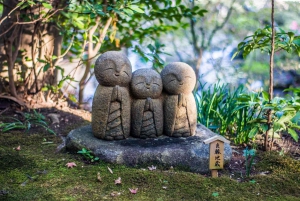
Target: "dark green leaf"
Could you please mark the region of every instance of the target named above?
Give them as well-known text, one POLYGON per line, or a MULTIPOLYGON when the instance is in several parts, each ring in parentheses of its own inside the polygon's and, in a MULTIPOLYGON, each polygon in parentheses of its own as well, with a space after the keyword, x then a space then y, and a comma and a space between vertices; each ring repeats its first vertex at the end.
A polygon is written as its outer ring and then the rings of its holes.
POLYGON ((46 72, 50 67, 50 63, 48 63, 44 66, 43 71, 44 72, 46 72))

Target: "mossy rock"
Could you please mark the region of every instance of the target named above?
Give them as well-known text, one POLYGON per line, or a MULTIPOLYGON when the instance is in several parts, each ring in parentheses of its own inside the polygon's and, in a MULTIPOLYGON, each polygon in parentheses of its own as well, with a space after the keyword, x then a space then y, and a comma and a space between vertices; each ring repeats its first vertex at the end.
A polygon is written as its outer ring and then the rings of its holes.
MULTIPOLYGON (((92 133, 91 126, 85 126, 71 131, 68 135, 66 141, 66 146, 67 150, 77 151, 85 148, 92 151, 94 155, 100 158, 100 160, 115 164, 123 164, 131 167, 144 166, 146 167, 150 164, 154 164, 165 167, 172 167, 176 168, 180 167, 184 170, 199 173, 205 173, 209 172, 209 145, 203 143, 204 140, 216 135, 217 135, 202 125, 198 124, 195 136, 175 138, 164 136, 157 138, 150 139, 128 138, 124 140, 112 141, 107 141, 95 138, 92 133)), ((224 149, 224 157, 225 163, 231 159, 232 151, 230 145, 225 143, 224 149)))

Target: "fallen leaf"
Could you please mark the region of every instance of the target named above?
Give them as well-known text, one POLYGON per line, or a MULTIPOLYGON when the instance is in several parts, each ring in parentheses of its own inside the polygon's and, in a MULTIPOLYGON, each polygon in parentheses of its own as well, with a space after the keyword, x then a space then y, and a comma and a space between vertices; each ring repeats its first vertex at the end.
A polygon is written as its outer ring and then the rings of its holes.
POLYGON ((74 162, 70 162, 65 165, 69 168, 74 168, 72 167, 77 166, 74 162))
POLYGON ((42 170, 44 171, 38 171, 35 173, 40 174, 47 174, 47 170, 42 170))
POLYGON ((259 173, 259 175, 266 175, 270 173, 269 171, 267 171, 259 173))
POLYGON ((26 175, 29 180, 34 180, 35 178, 27 174, 26 175))
POLYGON ((100 172, 98 172, 97 175, 97 180, 100 182, 102 182, 102 179, 100 175, 100 172))
POLYGON ((55 123, 59 124, 60 123, 59 119, 60 115, 55 113, 51 113, 47 115, 51 120, 52 122, 52 124, 57 124, 55 123))
POLYGON ((156 166, 153 166, 153 165, 147 168, 151 171, 156 170, 156 166))
POLYGON ((27 184, 27 180, 22 183, 21 182, 21 186, 25 186, 27 184))
POLYGON ((20 145, 16 148, 15 149, 16 151, 20 151, 21 149, 20 145))
POLYGON ((134 189, 130 189, 129 187, 129 191, 133 194, 136 194, 138 190, 138 188, 134 189))
POLYGON ((113 171, 107 166, 108 169, 111 174, 113 174, 113 171))
POLYGON ((110 195, 113 197, 119 196, 121 193, 119 192, 113 191, 110 195))
POLYGON ((117 177, 119 178, 116 180, 115 181, 116 186, 117 184, 121 184, 121 177, 117 177))

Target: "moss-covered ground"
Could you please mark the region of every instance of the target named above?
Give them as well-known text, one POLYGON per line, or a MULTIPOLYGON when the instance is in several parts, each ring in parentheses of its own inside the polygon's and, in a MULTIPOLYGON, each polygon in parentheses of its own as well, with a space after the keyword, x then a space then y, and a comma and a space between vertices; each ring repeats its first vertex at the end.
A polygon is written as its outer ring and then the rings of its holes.
POLYGON ((247 180, 240 182, 230 178, 225 171, 220 178, 211 178, 204 175, 173 170, 156 170, 152 171, 143 169, 131 168, 120 165, 114 165, 101 162, 93 164, 86 164, 80 155, 67 153, 56 153, 56 147, 61 143, 61 139, 53 135, 47 134, 32 133, 30 134, 18 131, 14 131, 9 133, 0 133, 0 200, 111 200, 189 200, 300 200, 300 161, 285 156, 281 156, 277 153, 265 154, 260 153, 258 157, 260 162, 255 165, 257 170, 266 171, 270 171, 269 175, 256 175, 247 180), (78 166, 71 168, 65 166, 69 162, 75 162, 78 166), (138 188, 137 194, 131 194, 128 188, 138 188), (117 185, 113 182, 119 177, 121 177, 122 184, 117 185), (96 178, 99 171, 102 180, 101 182, 96 178), (112 168, 113 174, 109 172, 107 167, 112 168), (13 149, 20 145, 20 151, 13 149), (111 196, 112 192, 117 196, 111 196))

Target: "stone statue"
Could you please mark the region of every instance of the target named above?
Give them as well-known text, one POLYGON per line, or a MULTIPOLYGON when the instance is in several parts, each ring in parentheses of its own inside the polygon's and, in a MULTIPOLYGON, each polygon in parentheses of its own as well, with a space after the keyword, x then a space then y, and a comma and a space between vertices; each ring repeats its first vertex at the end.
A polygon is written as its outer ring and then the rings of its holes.
POLYGON ((164 92, 166 92, 163 105, 164 109, 164 134, 169 136, 176 137, 182 137, 193 136, 195 133, 197 121, 197 112, 195 100, 192 92, 195 86, 196 82, 196 77, 193 69, 188 65, 184 63, 180 62, 174 62, 169 64, 162 70, 161 75, 163 83, 164 92))
POLYGON ((130 105, 131 101, 129 93, 129 85, 132 75, 132 68, 129 60, 123 53, 116 51, 108 51, 100 56, 95 63, 95 75, 99 84, 94 95, 92 107, 92 130, 95 137, 107 140, 118 140, 127 138, 130 133, 130 105))
POLYGON ((131 134, 133 137, 146 138, 154 138, 162 135, 163 131, 163 102, 161 96, 163 86, 160 74, 155 71, 151 69, 140 69, 133 72, 131 84, 131 90, 133 97, 131 108, 131 134))

